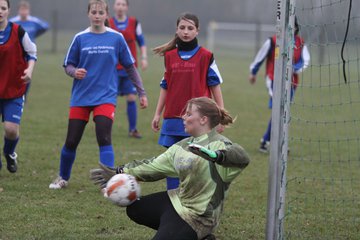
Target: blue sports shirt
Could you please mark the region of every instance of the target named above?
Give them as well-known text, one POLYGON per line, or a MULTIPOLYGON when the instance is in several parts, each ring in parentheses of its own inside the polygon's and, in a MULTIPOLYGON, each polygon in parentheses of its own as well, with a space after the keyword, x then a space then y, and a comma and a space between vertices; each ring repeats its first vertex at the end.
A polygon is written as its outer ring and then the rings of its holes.
POLYGON ((64 68, 68 65, 72 65, 77 68, 82 68, 86 69, 87 73, 84 79, 74 79, 70 103, 70 107, 77 106, 95 106, 108 103, 115 105, 117 100, 118 82, 117 71, 116 67, 118 62, 127 67, 134 64, 135 60, 134 60, 122 34, 110 28, 106 28, 106 32, 98 34, 90 32, 90 28, 89 28, 77 34, 76 34, 70 46, 64 61, 64 68))

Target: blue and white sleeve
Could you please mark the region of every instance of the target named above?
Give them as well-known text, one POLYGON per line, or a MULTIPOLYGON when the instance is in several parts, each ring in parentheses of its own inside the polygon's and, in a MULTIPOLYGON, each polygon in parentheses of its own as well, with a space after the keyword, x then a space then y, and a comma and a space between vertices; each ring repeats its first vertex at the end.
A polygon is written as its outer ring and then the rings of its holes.
POLYGON ((37 60, 37 49, 36 44, 32 42, 27 32, 26 31, 22 39, 22 45, 25 51, 26 55, 26 59, 27 61, 32 60, 37 60))
POLYGON ((310 54, 306 45, 305 45, 302 47, 302 51, 300 60, 296 63, 294 65, 294 70, 296 74, 300 73, 306 69, 309 65, 310 61, 310 54))
POLYGON ((209 67, 207 78, 207 85, 210 86, 215 86, 221 84, 223 81, 219 70, 215 60, 213 59, 209 67))
POLYGON ((145 46, 145 39, 143 34, 142 29, 140 22, 137 22, 136 29, 136 40, 139 47, 145 46))
POLYGON ((49 28, 49 24, 45 21, 39 18, 35 17, 33 17, 33 21, 36 25, 36 37, 37 37, 46 32, 49 28))
POLYGON ((256 75, 260 68, 263 62, 266 58, 268 54, 271 49, 271 38, 267 39, 263 45, 257 53, 255 58, 253 62, 251 63, 250 68, 250 72, 252 75, 256 75))
POLYGON ((120 45, 118 57, 120 64, 126 68, 135 63, 135 59, 134 59, 126 42, 123 36, 121 34, 120 39, 119 45, 120 43, 120 45))
POLYGON ((76 67, 78 67, 80 56, 79 45, 78 43, 79 39, 76 35, 72 41, 69 48, 67 53, 65 57, 63 66, 65 67, 68 65, 72 65, 76 67))
POLYGON ((167 82, 165 78, 163 78, 160 83, 160 87, 166 90, 167 90, 167 82))

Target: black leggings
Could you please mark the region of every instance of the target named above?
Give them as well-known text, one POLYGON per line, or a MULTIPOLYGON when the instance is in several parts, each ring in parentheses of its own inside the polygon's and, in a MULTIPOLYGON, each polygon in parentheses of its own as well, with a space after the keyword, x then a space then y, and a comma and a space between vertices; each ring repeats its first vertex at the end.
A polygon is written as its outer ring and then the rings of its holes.
MULTIPOLYGON (((75 151, 82 137, 87 121, 75 119, 70 119, 68 125, 68 130, 65 145, 67 149, 75 151)), ((95 124, 97 141, 99 146, 104 146, 111 145, 111 133, 113 121, 111 119, 104 116, 96 116, 94 119, 95 124)))
POLYGON ((184 221, 177 213, 174 208, 168 196, 167 192, 160 192, 149 195, 142 197, 129 206, 127 208, 127 216, 135 222, 139 224, 147 226, 153 229, 158 230, 152 240, 198 240, 197 235, 195 231, 191 228, 189 224, 184 221))

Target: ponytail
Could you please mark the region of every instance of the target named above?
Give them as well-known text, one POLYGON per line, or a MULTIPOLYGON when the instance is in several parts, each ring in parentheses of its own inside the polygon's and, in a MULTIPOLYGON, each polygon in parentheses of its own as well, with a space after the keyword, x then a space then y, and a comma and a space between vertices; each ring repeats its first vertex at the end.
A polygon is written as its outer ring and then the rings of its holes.
POLYGON ((179 38, 176 33, 174 37, 174 38, 168 42, 162 45, 155 47, 153 50, 154 53, 160 55, 160 56, 164 56, 166 52, 176 48, 176 43, 179 38))
POLYGON ((210 126, 211 128, 215 128, 216 126, 220 124, 226 126, 230 124, 234 123, 235 120, 234 120, 226 109, 219 107, 213 99, 206 97, 197 97, 199 98, 194 98, 189 100, 187 103, 187 108, 192 107, 190 106, 195 105, 200 115, 208 117, 210 126))

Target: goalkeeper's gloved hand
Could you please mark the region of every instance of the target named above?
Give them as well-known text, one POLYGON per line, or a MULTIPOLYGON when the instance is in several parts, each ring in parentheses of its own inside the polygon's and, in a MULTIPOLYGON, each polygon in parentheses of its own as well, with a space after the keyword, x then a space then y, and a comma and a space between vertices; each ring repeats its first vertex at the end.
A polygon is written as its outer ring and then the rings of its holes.
POLYGON ((217 163, 222 163, 224 160, 225 155, 223 151, 222 150, 218 150, 214 151, 207 149, 207 148, 197 144, 190 144, 188 147, 189 150, 193 153, 209 161, 217 163))
POLYGON ((105 188, 108 181, 115 175, 121 173, 123 173, 123 166, 120 166, 115 168, 106 166, 101 163, 99 163, 100 167, 99 169, 91 169, 90 172, 90 178, 93 182, 101 187, 101 189, 105 188))

